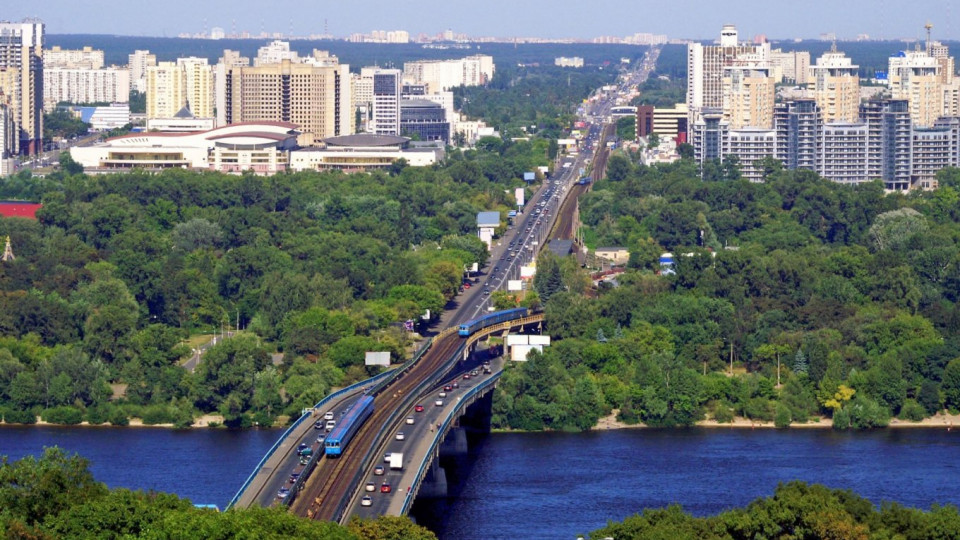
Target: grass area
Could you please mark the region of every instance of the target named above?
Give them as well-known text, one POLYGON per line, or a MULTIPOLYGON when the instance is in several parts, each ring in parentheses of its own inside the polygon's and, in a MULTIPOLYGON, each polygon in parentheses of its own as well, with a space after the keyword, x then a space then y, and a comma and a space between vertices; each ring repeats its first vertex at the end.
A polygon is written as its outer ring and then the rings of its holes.
POLYGON ((581 225, 581 232, 583 239, 584 244, 589 248, 587 249, 595 250, 597 246, 598 238, 597 232, 587 226, 581 225))

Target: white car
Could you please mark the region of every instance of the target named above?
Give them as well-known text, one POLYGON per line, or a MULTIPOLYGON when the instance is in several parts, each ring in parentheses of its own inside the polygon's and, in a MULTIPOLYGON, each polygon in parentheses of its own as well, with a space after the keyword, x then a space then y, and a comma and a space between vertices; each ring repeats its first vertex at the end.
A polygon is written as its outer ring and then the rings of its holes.
POLYGON ((376 488, 375 484, 372 482, 367 482, 365 485, 365 491, 369 492, 373 492, 377 489, 376 488))
POLYGON ((334 420, 335 418, 334 413, 331 411, 329 411, 324 414, 324 420, 334 420))
POLYGON ((403 441, 405 438, 404 432, 402 431, 398 431, 395 437, 395 439, 398 441, 403 441))
POLYGON ((372 506, 372 498, 369 496, 364 496, 361 500, 361 506, 368 507, 372 506))
POLYGON ((408 416, 406 419, 406 424, 411 425, 415 423, 415 419, 414 416, 408 416))
POLYGON ((443 401, 442 399, 439 399, 435 400, 435 406, 438 407, 442 407, 443 405, 443 401))
POLYGON ((446 392, 444 391, 442 391, 438 394, 440 398, 445 398, 446 396, 446 392))

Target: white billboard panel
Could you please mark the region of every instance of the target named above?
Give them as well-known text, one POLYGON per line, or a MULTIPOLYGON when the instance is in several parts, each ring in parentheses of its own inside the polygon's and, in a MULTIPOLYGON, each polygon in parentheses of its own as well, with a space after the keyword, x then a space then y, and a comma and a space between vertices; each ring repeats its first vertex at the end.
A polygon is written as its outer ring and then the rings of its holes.
POLYGON ((542 352, 542 346, 526 345, 519 345, 511 348, 511 361, 526 361, 528 355, 530 351, 535 349, 542 352))
POLYGON ((522 291, 522 284, 523 284, 522 280, 507 280, 507 291, 522 291))
POLYGON ((515 189, 515 197, 517 205, 522 206, 525 204, 525 192, 524 188, 519 188, 519 187, 515 189))
POLYGON ((549 346, 552 338, 548 335, 528 335, 528 341, 530 345, 536 345, 549 346))
POLYGON ((520 269, 520 277, 529 279, 535 276, 536 270, 535 266, 522 266, 520 269))
POLYGON ((507 347, 511 347, 519 345, 528 345, 528 336, 524 335, 514 334, 508 334, 506 337, 505 343, 507 347))
POLYGON ((365 366, 377 365, 389 367, 390 363, 390 351, 382 352, 371 352, 369 351, 365 353, 365 366))

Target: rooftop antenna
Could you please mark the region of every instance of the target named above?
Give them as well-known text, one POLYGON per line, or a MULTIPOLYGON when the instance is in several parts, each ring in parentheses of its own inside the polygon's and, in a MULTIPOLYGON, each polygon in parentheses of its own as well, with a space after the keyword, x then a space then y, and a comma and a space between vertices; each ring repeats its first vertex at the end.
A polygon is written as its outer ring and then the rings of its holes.
POLYGON ((934 25, 928 21, 924 27, 926 30, 926 51, 928 55, 931 53, 931 32, 934 25))

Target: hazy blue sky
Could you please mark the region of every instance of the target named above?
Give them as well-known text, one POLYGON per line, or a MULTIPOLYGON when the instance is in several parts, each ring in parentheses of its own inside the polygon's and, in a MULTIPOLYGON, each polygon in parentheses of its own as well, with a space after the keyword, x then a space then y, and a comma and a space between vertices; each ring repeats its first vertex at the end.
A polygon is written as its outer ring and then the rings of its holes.
POLYGON ((663 33, 671 37, 714 38, 723 23, 735 23, 743 37, 763 33, 772 38, 815 38, 825 32, 834 32, 841 38, 852 38, 861 33, 887 38, 914 38, 923 35, 923 24, 933 22, 935 38, 960 40, 960 4, 954 0, 731 0, 448 0, 444 1, 324 0, 38 0, 10 3, 0 10, 0 19, 17 20, 33 15, 46 21, 48 33, 91 33, 168 36, 219 26, 227 31, 278 32, 299 34, 322 33, 326 19, 330 33, 339 36, 378 29, 404 29, 414 36, 420 32, 435 34, 447 28, 472 35, 563 37, 589 38, 601 35, 621 36, 640 32, 663 33))

